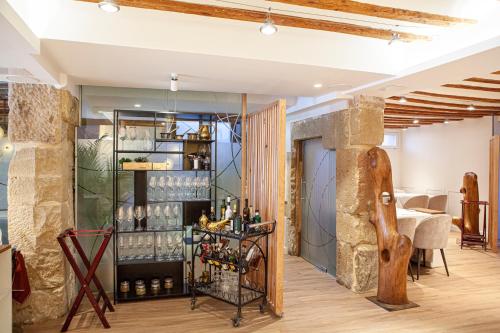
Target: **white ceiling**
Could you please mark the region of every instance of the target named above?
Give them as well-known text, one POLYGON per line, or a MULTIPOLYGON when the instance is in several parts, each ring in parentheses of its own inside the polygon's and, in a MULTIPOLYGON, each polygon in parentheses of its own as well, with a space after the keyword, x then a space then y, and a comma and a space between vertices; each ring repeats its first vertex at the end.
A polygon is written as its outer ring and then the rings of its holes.
MULTIPOLYGON (((439 28, 334 12, 327 12, 343 22, 355 23, 353 19, 369 20, 365 25, 432 35, 433 42, 395 43, 389 47, 386 41, 337 33, 282 27, 277 34, 270 37, 258 33, 259 24, 157 11, 123 7, 119 13, 110 15, 99 10, 96 4, 69 0, 0 0, 0 20, 14 28, 15 40, 9 44, 23 44, 28 38, 19 32, 21 26, 26 25, 39 41, 40 49, 24 49, 0 59, 0 67, 23 67, 33 72, 38 67, 51 75, 52 80, 64 85, 66 76, 74 84, 79 84, 150 88, 166 88, 171 72, 180 73, 180 88, 184 90, 218 91, 287 96, 325 96, 334 91, 364 91, 365 87, 382 84, 389 85, 390 80, 397 80, 411 72, 419 72, 421 64, 440 65, 454 59, 461 50, 491 40, 500 34, 500 0, 481 0, 481 6, 477 6, 477 0, 457 0, 437 1, 403 0, 396 5, 404 8, 478 19, 478 24, 465 27, 439 28), (7 12, 15 12, 21 22, 5 19, 7 12), (316 83, 322 83, 324 88, 316 89, 311 86, 316 83), (33 63, 27 65, 26 57, 33 63)), ((317 18, 318 10, 272 3, 274 9, 298 10, 309 13, 301 15, 317 18)), ((236 2, 267 7, 271 3, 263 0, 242 0, 236 2)), ((191 2, 206 3, 222 6, 229 4, 214 0, 191 0, 191 2)), ((384 0, 365 1, 394 7, 394 1, 384 0)), ((44 76, 41 80, 51 82, 44 76)))

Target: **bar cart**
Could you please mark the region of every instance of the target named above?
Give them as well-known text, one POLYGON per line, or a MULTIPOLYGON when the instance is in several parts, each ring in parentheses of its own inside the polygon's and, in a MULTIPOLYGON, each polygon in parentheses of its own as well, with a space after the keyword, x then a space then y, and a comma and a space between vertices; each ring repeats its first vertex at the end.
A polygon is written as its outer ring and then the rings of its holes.
POLYGON ((193 246, 191 265, 192 276, 190 281, 191 287, 191 307, 193 311, 196 307, 197 294, 209 296, 237 307, 237 312, 232 321, 234 327, 239 327, 242 316, 242 307, 261 299, 259 306, 260 312, 263 314, 268 301, 266 297, 268 289, 267 281, 268 275, 268 237, 275 231, 276 221, 248 225, 248 231, 239 233, 224 231, 211 231, 194 226, 192 231, 201 234, 201 241, 193 246), (204 249, 212 244, 219 244, 223 240, 229 240, 234 247, 239 255, 235 261, 230 261, 216 257, 210 257, 204 249), (249 284, 242 284, 243 277, 251 271, 249 256, 257 254, 263 262, 264 269, 263 280, 263 287, 259 287, 257 283, 249 284), (202 276, 197 281, 194 275, 196 263, 198 261, 208 267, 203 272, 202 276), (223 275, 227 273, 232 274, 236 281, 231 285, 230 279, 224 280, 223 275), (241 251, 248 245, 246 253, 241 251))

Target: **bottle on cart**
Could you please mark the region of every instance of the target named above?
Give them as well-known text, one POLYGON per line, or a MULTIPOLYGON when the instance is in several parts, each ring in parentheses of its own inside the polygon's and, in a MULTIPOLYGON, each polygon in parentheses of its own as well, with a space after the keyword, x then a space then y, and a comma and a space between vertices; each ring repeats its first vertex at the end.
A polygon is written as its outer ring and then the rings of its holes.
POLYGON ((239 234, 242 230, 242 218, 240 214, 240 203, 239 199, 237 199, 234 208, 233 227, 233 232, 237 234, 239 234))
POLYGON ((251 222, 250 221, 250 209, 248 205, 248 199, 245 199, 245 205, 242 212, 242 231, 247 231, 247 224, 248 226, 251 222))
POLYGON ((221 205, 220 208, 221 213, 220 218, 220 220, 224 220, 225 218, 225 214, 226 206, 225 199, 222 199, 221 205))
POLYGON ((215 208, 212 206, 210 210, 209 220, 210 222, 214 222, 216 221, 216 217, 215 208))
MULTIPOLYGON (((255 215, 253 219, 253 223, 256 224, 258 224, 262 222, 259 210, 257 208, 255 211, 255 215)), ((257 232, 261 228, 257 227, 253 229, 257 232)))
POLYGON ((204 157, 203 162, 204 170, 209 171, 210 169, 210 158, 209 156, 205 156, 205 159, 204 157))
POLYGON ((208 219, 206 215, 206 212, 203 208, 202 213, 202 214, 199 219, 199 227, 202 229, 206 229, 208 225, 209 220, 208 219))

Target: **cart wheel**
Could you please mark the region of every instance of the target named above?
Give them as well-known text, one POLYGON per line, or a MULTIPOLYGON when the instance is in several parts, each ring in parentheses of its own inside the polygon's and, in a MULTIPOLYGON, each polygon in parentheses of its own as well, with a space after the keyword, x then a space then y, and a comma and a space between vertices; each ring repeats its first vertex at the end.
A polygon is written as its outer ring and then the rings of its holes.
POLYGON ((235 327, 239 327, 240 325, 241 318, 239 317, 234 317, 232 320, 234 328, 235 327))
POLYGON ((194 299, 192 300, 191 301, 191 310, 194 310, 196 306, 196 300, 194 299))
POLYGON ((259 309, 261 314, 264 314, 265 312, 265 305, 263 304, 259 304, 259 309))

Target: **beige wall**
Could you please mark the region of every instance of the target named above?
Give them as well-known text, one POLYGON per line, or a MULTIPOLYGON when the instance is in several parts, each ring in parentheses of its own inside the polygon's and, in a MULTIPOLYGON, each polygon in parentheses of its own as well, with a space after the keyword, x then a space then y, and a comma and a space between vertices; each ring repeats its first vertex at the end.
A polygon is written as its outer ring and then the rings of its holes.
POLYGON ((461 197, 458 192, 462 184, 463 174, 468 171, 474 171, 478 176, 480 200, 488 200, 489 154, 489 141, 492 134, 492 125, 490 117, 476 119, 469 119, 448 124, 437 124, 430 126, 423 126, 419 128, 411 128, 405 131, 401 131, 401 144, 399 149, 387 149, 391 160, 393 171, 395 187, 407 188, 411 191, 429 193, 435 191, 441 191, 449 196, 449 213, 460 216, 459 201, 461 197))

